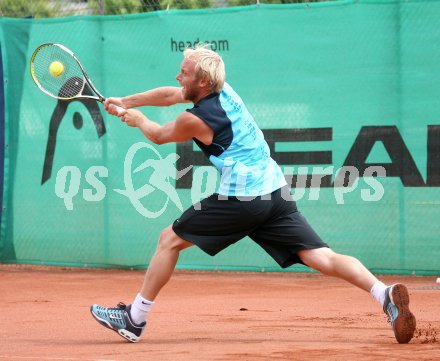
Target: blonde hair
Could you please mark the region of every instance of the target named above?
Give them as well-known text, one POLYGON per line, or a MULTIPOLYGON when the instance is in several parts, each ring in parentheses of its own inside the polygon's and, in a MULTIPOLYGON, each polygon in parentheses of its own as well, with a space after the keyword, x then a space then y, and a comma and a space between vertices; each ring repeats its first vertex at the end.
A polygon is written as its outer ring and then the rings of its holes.
POLYGON ((184 50, 183 55, 185 59, 190 59, 196 62, 195 70, 197 76, 201 78, 205 77, 209 82, 211 87, 211 91, 219 93, 223 87, 226 75, 225 72, 225 66, 223 60, 219 54, 208 48, 211 44, 202 44, 198 43, 194 48, 188 48, 184 50))

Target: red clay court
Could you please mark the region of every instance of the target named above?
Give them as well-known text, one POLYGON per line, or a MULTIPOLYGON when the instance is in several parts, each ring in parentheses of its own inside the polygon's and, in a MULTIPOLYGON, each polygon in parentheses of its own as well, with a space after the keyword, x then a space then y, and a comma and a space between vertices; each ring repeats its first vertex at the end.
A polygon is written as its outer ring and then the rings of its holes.
POLYGON ((411 309, 417 318, 417 333, 409 345, 398 345, 385 315, 371 296, 345 282, 316 274, 276 273, 197 272, 177 271, 170 282, 162 291, 149 317, 149 324, 141 342, 136 344, 129 343, 115 333, 99 325, 91 316, 89 310, 91 304, 98 303, 112 307, 120 301, 130 303, 143 279, 144 271, 66 269, 51 267, 0 265, 1 293, 0 298, 3 308, 0 332, 0 360, 84 361, 177 360, 231 361, 252 360, 400 360, 440 360, 440 305, 439 298, 440 284, 436 284, 436 277, 398 276, 380 276, 385 283, 401 282, 407 284, 411 298, 411 309))

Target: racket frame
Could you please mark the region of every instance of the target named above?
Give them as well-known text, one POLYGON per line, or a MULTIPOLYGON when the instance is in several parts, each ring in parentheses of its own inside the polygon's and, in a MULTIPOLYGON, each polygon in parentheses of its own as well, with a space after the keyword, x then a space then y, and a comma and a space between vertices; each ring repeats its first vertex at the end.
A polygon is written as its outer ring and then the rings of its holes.
POLYGON ((69 49, 63 45, 58 43, 51 42, 42 44, 36 48, 32 55, 30 63, 30 69, 31 75, 33 80, 40 89, 42 91, 48 95, 54 98, 63 100, 84 99, 90 99, 98 101, 102 103, 107 99, 97 90, 88 76, 85 70, 77 56, 69 49), (46 90, 40 83, 37 78, 35 74, 34 64, 34 60, 39 51, 43 48, 48 46, 56 46, 64 51, 74 58, 74 59, 78 64, 83 74, 85 81, 82 88, 78 94, 72 97, 60 97, 46 90), (97 96, 90 95, 86 95, 82 94, 86 82, 97 96))

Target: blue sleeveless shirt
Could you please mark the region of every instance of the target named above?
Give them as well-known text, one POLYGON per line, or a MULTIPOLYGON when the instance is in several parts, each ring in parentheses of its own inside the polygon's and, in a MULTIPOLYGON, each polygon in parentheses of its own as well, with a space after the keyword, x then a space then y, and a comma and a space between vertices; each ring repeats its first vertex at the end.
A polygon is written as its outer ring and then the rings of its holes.
POLYGON ((227 196, 255 196, 268 194, 287 184, 279 165, 270 157, 270 150, 262 132, 256 124, 252 116, 248 111, 242 100, 229 84, 225 83, 221 93, 213 93, 200 100, 193 108, 186 110, 202 120, 213 129, 214 133, 212 144, 206 145, 193 137, 195 142, 219 171, 221 175, 218 193, 227 196))

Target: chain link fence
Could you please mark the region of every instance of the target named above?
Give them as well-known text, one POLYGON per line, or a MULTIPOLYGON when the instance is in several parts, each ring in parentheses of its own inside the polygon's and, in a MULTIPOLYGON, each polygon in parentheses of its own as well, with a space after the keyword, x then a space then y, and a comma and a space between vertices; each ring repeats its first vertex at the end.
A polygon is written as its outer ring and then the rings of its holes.
POLYGON ((48 0, 0 0, 0 17, 27 18, 46 18, 85 15, 106 15, 139 13, 170 9, 180 9, 213 8, 239 6, 263 3, 268 4, 279 4, 313 2, 326 1, 328 0, 48 0))

